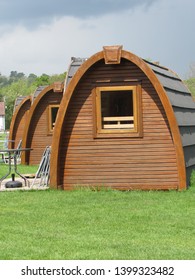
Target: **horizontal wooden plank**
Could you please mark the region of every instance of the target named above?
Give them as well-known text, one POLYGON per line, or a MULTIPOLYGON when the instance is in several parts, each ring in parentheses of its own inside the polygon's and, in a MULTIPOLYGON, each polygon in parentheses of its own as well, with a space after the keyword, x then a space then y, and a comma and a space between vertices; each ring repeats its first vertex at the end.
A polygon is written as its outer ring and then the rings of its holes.
POLYGON ((87 188, 91 187, 93 191, 95 186, 95 188, 99 187, 99 189, 104 188, 111 188, 123 191, 128 190, 177 190, 178 188, 178 186, 179 185, 167 183, 169 184, 160 185, 154 184, 155 185, 150 184, 146 185, 141 184, 119 184, 121 185, 115 184, 109 184, 97 186, 91 185, 84 185, 78 186, 74 184, 68 184, 64 183, 64 185, 63 189, 66 190, 72 190, 76 188, 83 187, 87 187, 87 188))
POLYGON ((75 178, 81 177, 82 178, 97 176, 98 177, 108 178, 112 177, 117 178, 143 178, 147 178, 152 176, 154 178, 160 176, 159 178, 161 178, 161 176, 165 176, 167 177, 170 175, 174 177, 177 177, 177 173, 175 169, 171 170, 166 168, 165 170, 156 170, 152 169, 148 170, 140 169, 142 170, 131 169, 127 170, 121 169, 117 169, 107 168, 103 170, 104 169, 81 169, 83 170, 77 169, 72 169, 66 168, 65 171, 65 176, 75 176, 75 178))
POLYGON ((118 157, 118 154, 120 154, 122 159, 123 156, 127 156, 131 157, 135 155, 136 157, 149 155, 154 156, 158 156, 165 155, 169 156, 171 155, 175 156, 175 151, 171 148, 165 148, 153 149, 135 148, 134 150, 132 146, 131 148, 125 147, 121 147, 117 148, 117 146, 113 147, 112 146, 107 148, 102 146, 102 147, 91 146, 85 147, 87 146, 80 147, 76 146, 72 146, 68 148, 67 153, 68 154, 78 154, 78 153, 82 154, 84 153, 89 154, 93 153, 102 154, 102 155, 111 153, 114 156, 115 153, 118 157))
MULTIPOLYGON (((114 184, 96 185, 91 184, 85 185, 80 185, 68 184, 64 184, 64 190, 71 190, 77 188, 77 189, 83 187, 81 188, 85 187, 89 188, 92 187, 92 190, 99 188, 101 189, 104 188, 104 187, 109 189, 110 188, 123 191, 124 190, 177 190, 178 188, 178 184, 174 183, 170 183, 166 184, 166 183, 162 185, 156 184, 134 184, 136 185, 130 184, 114 184)), ((63 189, 62 185, 61 188, 62 189, 63 189)))
POLYGON ((66 183, 81 184, 86 184, 91 183, 95 185, 100 184, 100 185, 116 183, 118 184, 131 182, 132 183, 146 184, 155 183, 158 185, 160 184, 161 185, 165 183, 166 182, 173 183, 178 183, 176 174, 175 176, 169 175, 171 176, 157 175, 155 177, 151 177, 151 175, 146 176, 145 174, 145 177, 119 177, 113 177, 115 178, 109 177, 93 176, 85 177, 85 178, 81 176, 69 176, 65 176, 65 179, 66 183))
POLYGON ((97 154, 104 156, 107 154, 109 154, 114 157, 114 155, 123 157, 123 155, 126 156, 129 154, 129 157, 136 156, 134 157, 147 156, 154 156, 163 157, 174 156, 175 158, 175 152, 172 150, 171 149, 167 151, 159 150, 160 151, 148 150, 142 150, 140 151, 139 149, 135 150, 130 150, 125 148, 115 149, 109 148, 111 149, 104 149, 102 148, 98 149, 98 147, 93 149, 87 148, 89 149, 77 149, 76 147, 74 148, 69 148, 67 152, 67 154, 86 154, 86 155, 90 154, 94 154, 94 156, 97 154))
POLYGON ((108 162, 104 162, 104 164, 99 163, 95 161, 81 161, 75 162, 77 161, 68 162, 68 163, 66 167, 66 170, 70 170, 74 169, 81 170, 102 170, 104 171, 108 169, 108 170, 112 170, 114 172, 118 171, 119 172, 125 171, 130 172, 134 172, 138 171, 139 172, 148 171, 152 171, 173 170, 177 170, 176 166, 172 163, 166 163, 158 164, 150 163, 146 164, 138 163, 133 164, 128 162, 126 163, 116 162, 112 163, 108 162))
POLYGON ((160 158, 156 158, 152 157, 147 160, 147 157, 140 158, 136 160, 136 158, 134 159, 126 159, 121 158, 120 161, 115 158, 109 157, 106 159, 103 157, 95 157, 93 160, 93 157, 84 158, 84 159, 80 158, 68 157, 66 159, 66 168, 73 168, 74 165, 76 167, 74 168, 79 168, 79 165, 84 168, 96 168, 118 168, 131 170, 142 169, 154 170, 157 169, 161 170, 161 169, 169 167, 176 168, 176 161, 173 157, 173 159, 169 158, 168 162, 167 160, 166 162, 166 158, 162 158, 162 161, 160 161, 160 158))
MULTIPOLYGON (((71 143, 68 148, 69 149, 85 150, 92 149, 103 149, 101 148, 108 149, 121 150, 125 149, 129 150, 130 153, 132 149, 133 150, 136 151, 134 150, 140 151, 140 154, 143 151, 152 151, 156 152, 161 151, 167 152, 165 151, 175 151, 174 148, 169 145, 164 145, 163 143, 158 145, 153 146, 148 144, 143 145, 139 145, 133 144, 135 145, 122 144, 115 142, 117 143, 102 142, 98 143, 82 142, 80 143, 80 147, 78 142, 71 142, 71 143)), ((66 145, 65 141, 64 144, 66 145)))
POLYGON ((147 144, 143 145, 135 145, 137 144, 132 145, 128 144, 112 143, 106 142, 92 143, 88 141, 89 142, 83 143, 75 143, 71 143, 68 148, 70 150, 91 150, 89 149, 105 151, 110 150, 114 150, 123 151, 124 149, 128 151, 130 152, 128 153, 134 152, 138 153, 149 152, 153 152, 157 153, 163 151, 163 152, 167 152, 172 151, 174 154, 175 152, 174 147, 173 147, 169 145, 162 144, 156 145, 155 146, 147 144))
MULTIPOLYGON (((154 162, 155 164, 163 162, 176 162, 176 159, 174 155, 167 155, 163 156, 151 155, 151 156, 146 154, 141 156, 132 155, 132 157, 120 156, 119 152, 118 154, 114 153, 112 157, 112 153, 105 153, 107 154, 103 155, 100 153, 96 155, 91 153, 92 154, 86 153, 76 153, 74 154, 67 154, 66 157, 66 166, 72 162, 76 162, 80 163, 79 158, 84 158, 90 162, 91 162, 91 160, 97 161, 98 164, 102 164, 109 163, 111 164, 117 162, 117 158, 122 163, 127 162, 130 164, 134 164, 141 163, 145 164, 149 163, 154 162)), ((65 158, 62 154, 60 158, 65 158)))
POLYGON ((162 168, 167 166, 171 167, 172 166, 176 166, 172 163, 175 162, 176 164, 176 159, 166 161, 166 158, 162 159, 160 162, 160 158, 152 158, 152 161, 148 159, 147 161, 147 157, 141 159, 124 157, 121 159, 120 157, 112 158, 107 158, 110 160, 108 160, 104 157, 95 157, 93 158, 92 156, 87 158, 84 157, 80 158, 71 156, 66 158, 68 166, 65 167, 68 168, 68 167, 73 168, 74 165, 76 169, 79 165, 89 166, 88 165, 93 166, 91 165, 99 166, 103 165, 104 166, 112 166, 112 167, 116 166, 116 168, 122 168, 127 166, 133 168, 133 169, 148 168, 148 169, 155 168, 162 168))
POLYGON ((119 123, 117 124, 103 124, 103 129, 129 129, 134 128, 134 124, 123 124, 119 123))
POLYGON ((132 116, 118 116, 116 117, 103 117, 103 121, 125 121, 134 120, 134 117, 132 116))
POLYGON ((171 146, 172 148, 172 140, 163 141, 165 140, 163 139, 154 139, 153 141, 143 138, 131 138, 130 140, 128 139, 123 138, 117 139, 119 138, 113 138, 109 139, 109 138, 104 139, 98 138, 99 139, 95 139, 88 137, 86 138, 87 137, 79 139, 75 138, 71 138, 71 142, 67 141, 66 137, 62 140, 64 141, 63 143, 69 143, 69 146, 74 145, 78 145, 76 144, 83 145, 107 145, 105 144, 110 145, 110 144, 114 146, 117 145, 121 146, 122 145, 126 145, 130 147, 143 147, 147 148, 152 147, 150 148, 162 147, 166 147, 171 146))

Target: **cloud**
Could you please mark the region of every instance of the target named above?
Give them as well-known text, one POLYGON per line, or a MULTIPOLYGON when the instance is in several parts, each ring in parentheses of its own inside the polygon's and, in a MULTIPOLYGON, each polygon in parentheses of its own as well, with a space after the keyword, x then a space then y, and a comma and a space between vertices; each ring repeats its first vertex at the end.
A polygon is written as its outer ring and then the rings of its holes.
POLYGON ((110 14, 114 12, 118 13, 125 10, 129 9, 131 10, 139 6, 149 7, 156 0, 49 0, 45 1, 35 0, 1 0, 0 5, 0 25, 11 25, 15 24, 20 25, 24 25, 30 28, 34 28, 38 26, 43 23, 49 22, 55 18, 66 16, 70 16, 78 18, 86 18, 105 15, 106 14, 110 14))
MULTIPOLYGON (((6 32, 2 32, 4 28, 0 26, 0 62, 1 60, 0 72, 4 75, 9 75, 12 70, 25 73, 26 75, 33 73, 40 75, 44 73, 50 74, 61 73, 67 70, 72 56, 81 57, 89 57, 102 49, 103 45, 123 45, 123 48, 143 58, 150 58, 175 71, 181 76, 185 77, 190 64, 195 61, 194 57, 195 41, 193 34, 193 28, 195 24, 195 19, 194 14, 195 4, 194 0, 171 0, 160 0, 153 3, 148 10, 144 4, 139 6, 134 5, 134 9, 126 9, 109 13, 98 14, 98 16, 84 16, 80 17, 72 16, 56 16, 49 23, 44 22, 36 28, 31 28, 21 25, 6 26, 6 32)), ((76 1, 85 3, 81 0, 76 1)), ((132 4, 131 0, 127 0, 132 4)))

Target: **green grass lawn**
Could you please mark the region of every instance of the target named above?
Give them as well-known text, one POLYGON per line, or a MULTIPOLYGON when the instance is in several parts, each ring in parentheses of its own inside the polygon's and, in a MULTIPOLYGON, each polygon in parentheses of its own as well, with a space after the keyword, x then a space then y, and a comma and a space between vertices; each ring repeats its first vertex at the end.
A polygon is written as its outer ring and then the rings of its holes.
POLYGON ((45 191, 26 191, 0 192, 0 259, 38 259, 47 260, 52 259, 56 260, 65 259, 110 259, 138 259, 194 259, 195 253, 195 184, 189 190, 180 192, 174 191, 138 191, 124 192, 107 190, 97 191, 86 190, 64 191, 49 190, 45 191))

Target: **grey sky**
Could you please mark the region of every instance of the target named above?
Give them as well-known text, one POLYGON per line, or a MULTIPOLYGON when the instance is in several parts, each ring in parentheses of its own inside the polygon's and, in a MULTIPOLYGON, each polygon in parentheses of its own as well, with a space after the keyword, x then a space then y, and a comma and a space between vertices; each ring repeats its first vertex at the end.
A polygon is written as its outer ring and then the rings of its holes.
POLYGON ((81 18, 85 18, 89 17, 98 16, 115 12, 119 12, 128 9, 133 9, 143 4, 146 7, 150 6, 154 0, 44 0, 6 0, 0 0, 0 24, 17 24, 19 23, 32 28, 33 27, 45 22, 46 21, 51 20, 55 17, 70 16, 81 18))
POLYGON ((23 72, 27 75, 33 73, 40 75, 44 73, 52 74, 61 73, 67 70, 69 65, 71 56, 88 57, 101 50, 103 45, 111 45, 118 44, 123 45, 124 49, 130 51, 143 58, 150 58, 155 61, 160 61, 161 64, 177 72, 182 78, 186 77, 191 63, 195 63, 195 37, 194 33, 195 19, 195 0, 143 0, 44 0, 0 0, 0 73, 7 75, 13 70, 23 72))

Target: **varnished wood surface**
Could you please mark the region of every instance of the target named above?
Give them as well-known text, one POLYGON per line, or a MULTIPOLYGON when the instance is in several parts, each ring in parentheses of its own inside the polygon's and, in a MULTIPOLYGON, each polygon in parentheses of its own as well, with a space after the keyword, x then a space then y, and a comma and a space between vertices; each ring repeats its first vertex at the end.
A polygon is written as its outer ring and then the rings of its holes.
POLYGON ((123 189, 181 189, 186 187, 184 159, 180 136, 175 117, 171 106, 161 85, 155 75, 143 61, 130 53, 123 51, 122 54, 126 59, 122 59, 121 65, 105 65, 101 52, 95 55, 85 63, 72 79, 66 91, 60 107, 52 144, 51 169, 51 186, 61 186, 65 189, 70 189, 76 185, 105 186, 123 189), (124 81, 134 80, 132 79, 141 81, 142 91, 142 104, 143 110, 142 115, 143 125, 142 138, 120 138, 94 139, 93 130, 94 123, 93 118, 93 105, 92 90, 96 85, 96 81, 105 80, 105 86, 108 80, 110 86, 112 83, 119 85, 124 84, 124 81))

